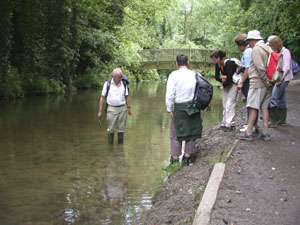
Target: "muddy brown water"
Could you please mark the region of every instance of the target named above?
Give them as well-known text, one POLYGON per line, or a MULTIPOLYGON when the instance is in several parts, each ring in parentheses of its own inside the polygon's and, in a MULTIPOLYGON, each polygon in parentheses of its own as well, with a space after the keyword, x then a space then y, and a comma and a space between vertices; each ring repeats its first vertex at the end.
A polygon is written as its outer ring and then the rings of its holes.
MULTIPOLYGON (((169 132, 170 118, 165 109, 165 84, 157 83, 141 83, 130 86, 131 100, 133 115, 128 119, 124 145, 113 144, 110 148, 107 144, 106 122, 103 118, 100 127, 96 117, 100 91, 81 91, 71 95, 43 97, 28 97, 24 100, 0 103, 0 225, 52 224, 141 224, 147 212, 151 206, 151 198, 153 193, 157 188, 162 175, 162 168, 168 164, 169 154, 169 132)), ((221 91, 215 89, 214 98, 211 111, 202 113, 205 128, 220 122, 222 116, 221 97, 221 91)))

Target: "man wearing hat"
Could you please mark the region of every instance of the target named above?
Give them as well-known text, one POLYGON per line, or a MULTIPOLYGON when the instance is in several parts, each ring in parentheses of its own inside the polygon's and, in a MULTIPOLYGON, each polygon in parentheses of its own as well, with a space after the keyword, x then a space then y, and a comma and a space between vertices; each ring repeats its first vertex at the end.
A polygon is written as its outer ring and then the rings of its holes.
POLYGON ((249 69, 248 74, 250 85, 247 100, 247 107, 250 108, 250 112, 247 129, 246 131, 236 135, 236 138, 247 141, 253 141, 252 132, 255 121, 258 115, 258 110, 261 109, 263 117, 263 130, 259 137, 264 140, 270 140, 270 135, 268 131, 268 127, 269 113, 268 107, 270 102, 272 91, 272 86, 267 80, 266 76, 267 64, 269 53, 264 49, 269 48, 264 42, 258 30, 250 30, 247 35, 247 40, 249 44, 252 49, 252 57, 249 69))

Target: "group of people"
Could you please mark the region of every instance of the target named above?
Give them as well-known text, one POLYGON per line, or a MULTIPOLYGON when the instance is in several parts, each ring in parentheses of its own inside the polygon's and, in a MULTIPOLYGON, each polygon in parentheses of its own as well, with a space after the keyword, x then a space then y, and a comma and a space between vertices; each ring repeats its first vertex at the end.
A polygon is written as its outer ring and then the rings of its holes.
MULTIPOLYGON (((285 89, 290 81, 293 77, 292 70, 292 63, 290 51, 284 47, 280 37, 273 35, 269 37, 266 45, 258 30, 252 30, 245 34, 239 34, 233 39, 238 47, 243 53, 240 68, 234 60, 226 57, 226 51, 218 50, 212 52, 211 57, 215 64, 215 79, 220 82, 223 88, 223 117, 220 129, 226 132, 234 130, 235 126, 233 121, 235 114, 235 107, 238 90, 241 90, 246 99, 247 113, 247 125, 241 131, 241 133, 236 134, 236 138, 248 141, 253 141, 253 132, 258 132, 257 121, 259 110, 261 111, 263 119, 263 127, 258 137, 264 140, 270 140, 269 126, 278 126, 286 124, 287 108, 285 96, 285 89), (283 54, 283 80, 274 84, 270 83, 266 78, 266 74, 269 51, 274 51, 283 54), (236 84, 233 80, 234 74, 240 74, 240 78, 236 84), (269 114, 271 118, 269 123, 269 114)), ((170 164, 178 163, 181 155, 182 144, 185 140, 185 148, 182 160, 183 165, 188 165, 192 163, 193 156, 196 151, 195 144, 195 140, 201 138, 202 132, 202 120, 200 111, 193 107, 193 101, 196 83, 195 73, 188 68, 189 62, 188 57, 182 53, 176 56, 176 64, 178 68, 169 75, 166 87, 166 95, 165 99, 167 111, 171 114, 170 140, 171 150, 170 164)), ((126 125, 127 114, 132 115, 131 111, 128 86, 123 83, 124 75, 121 70, 118 68, 113 71, 111 79, 105 83, 102 92, 99 103, 99 107, 98 118, 101 119, 102 114, 103 104, 106 98, 108 106, 107 111, 108 131, 108 143, 113 144, 114 132, 117 131, 119 144, 123 144, 123 137, 126 125)))
POLYGON ((268 128, 273 127, 286 125, 287 109, 285 94, 285 89, 293 77, 292 68, 292 60, 290 51, 284 47, 280 37, 273 35, 269 37, 267 43, 264 42, 263 38, 258 30, 252 30, 245 34, 238 34, 234 40, 238 47, 243 53, 241 60, 241 67, 237 68, 237 64, 231 59, 226 58, 226 53, 221 50, 214 51, 211 55, 212 60, 216 63, 215 72, 215 79, 220 82, 223 88, 223 119, 220 128, 226 132, 236 129, 235 128, 233 120, 235 113, 235 105, 238 90, 241 90, 246 99, 247 115, 247 125, 241 129, 241 133, 236 134, 236 138, 247 141, 253 141, 253 133, 259 133, 258 137, 264 140, 271 140, 268 128), (283 58, 283 72, 282 79, 274 84, 270 82, 266 77, 269 54, 272 51, 282 54, 283 58), (263 120, 262 132, 258 132, 257 120, 260 109, 263 120), (234 74, 241 74, 241 77, 237 83, 232 82, 234 74))

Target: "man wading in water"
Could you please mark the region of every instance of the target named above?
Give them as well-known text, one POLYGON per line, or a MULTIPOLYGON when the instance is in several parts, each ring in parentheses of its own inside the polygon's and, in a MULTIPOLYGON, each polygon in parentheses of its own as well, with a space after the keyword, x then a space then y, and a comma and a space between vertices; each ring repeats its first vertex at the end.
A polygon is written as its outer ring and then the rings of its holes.
POLYGON ((107 108, 107 118, 108 126, 107 130, 108 134, 108 144, 113 144, 114 132, 117 131, 118 135, 118 144, 123 144, 124 133, 126 128, 127 114, 132 115, 129 98, 129 93, 128 86, 122 81, 123 77, 122 71, 118 67, 112 71, 112 79, 105 82, 99 102, 99 106, 98 119, 101 119, 102 113, 103 104, 106 99, 108 105, 107 108))

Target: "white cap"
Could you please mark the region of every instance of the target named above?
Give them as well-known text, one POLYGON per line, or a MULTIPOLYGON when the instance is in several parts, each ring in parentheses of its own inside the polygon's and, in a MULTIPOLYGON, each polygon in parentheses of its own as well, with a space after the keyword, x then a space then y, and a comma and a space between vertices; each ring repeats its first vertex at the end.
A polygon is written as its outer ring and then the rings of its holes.
POLYGON ((257 40, 261 40, 263 39, 260 34, 260 31, 256 30, 252 30, 248 32, 246 40, 252 39, 257 40))
POLYGON ((276 35, 272 35, 268 37, 267 41, 267 45, 269 45, 270 40, 271 40, 276 37, 278 37, 276 35))

